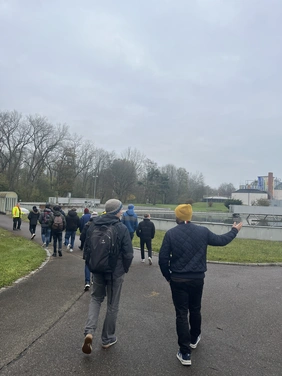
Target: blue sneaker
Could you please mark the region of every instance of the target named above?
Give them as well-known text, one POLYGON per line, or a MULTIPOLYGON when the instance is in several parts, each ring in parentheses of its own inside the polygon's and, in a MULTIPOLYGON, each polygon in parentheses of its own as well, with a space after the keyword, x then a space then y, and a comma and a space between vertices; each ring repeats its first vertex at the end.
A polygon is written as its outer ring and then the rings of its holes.
POLYGON ((177 356, 178 360, 183 364, 181 365, 189 365, 187 366, 191 365, 191 355, 190 353, 182 354, 179 350, 176 356, 177 356))

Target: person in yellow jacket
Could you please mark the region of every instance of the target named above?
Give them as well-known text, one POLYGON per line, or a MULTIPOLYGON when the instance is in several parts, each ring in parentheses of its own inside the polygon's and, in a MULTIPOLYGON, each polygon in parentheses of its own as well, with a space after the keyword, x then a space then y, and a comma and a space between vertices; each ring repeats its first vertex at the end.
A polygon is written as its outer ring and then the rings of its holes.
POLYGON ((13 230, 20 230, 21 224, 21 222, 22 212, 20 207, 20 203, 17 203, 17 205, 13 207, 12 211, 13 221, 13 230))

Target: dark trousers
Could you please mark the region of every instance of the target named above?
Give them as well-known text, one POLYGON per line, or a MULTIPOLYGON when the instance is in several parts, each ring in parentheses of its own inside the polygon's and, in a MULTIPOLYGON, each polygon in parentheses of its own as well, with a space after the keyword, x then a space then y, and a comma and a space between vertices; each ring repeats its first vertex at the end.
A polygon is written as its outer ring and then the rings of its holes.
POLYGON ((152 257, 152 252, 151 239, 144 239, 140 238, 140 243, 141 255, 141 259, 145 259, 144 246, 146 243, 146 247, 148 251, 148 257, 152 257))
POLYGON ((29 230, 32 235, 35 234, 36 230, 36 224, 30 224, 29 229, 29 230))
POLYGON ((21 225, 21 219, 20 217, 16 217, 14 218, 13 219, 13 230, 20 229, 21 225))
POLYGON ((57 232, 53 231, 52 233, 53 239, 53 252, 56 253, 57 251, 57 241, 58 243, 58 250, 61 251, 62 251, 62 232, 57 232))
POLYGON ((173 279, 170 283, 173 301, 176 313, 176 327, 178 338, 178 344, 182 353, 190 353, 190 341, 195 342, 201 331, 201 303, 204 283, 204 279, 180 279, 182 280, 173 279), (188 321, 188 311, 189 313, 189 324, 188 321))

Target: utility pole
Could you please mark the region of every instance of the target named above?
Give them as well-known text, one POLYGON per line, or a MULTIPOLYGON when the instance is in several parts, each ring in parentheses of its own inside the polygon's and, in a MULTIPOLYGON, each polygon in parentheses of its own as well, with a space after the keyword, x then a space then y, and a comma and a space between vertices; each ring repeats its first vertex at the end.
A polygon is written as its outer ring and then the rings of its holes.
POLYGON ((98 176, 99 175, 95 175, 93 176, 94 180, 94 209, 96 205, 95 204, 96 190, 96 179, 98 176))

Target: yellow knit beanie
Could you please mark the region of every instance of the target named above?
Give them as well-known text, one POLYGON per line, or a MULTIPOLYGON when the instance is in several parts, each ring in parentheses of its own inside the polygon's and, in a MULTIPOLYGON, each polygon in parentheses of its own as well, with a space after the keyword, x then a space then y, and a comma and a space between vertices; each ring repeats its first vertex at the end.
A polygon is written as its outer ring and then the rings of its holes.
POLYGON ((175 210, 175 214, 178 219, 182 221, 191 221, 192 215, 193 214, 192 207, 190 204, 182 204, 178 206, 177 206, 175 210))

